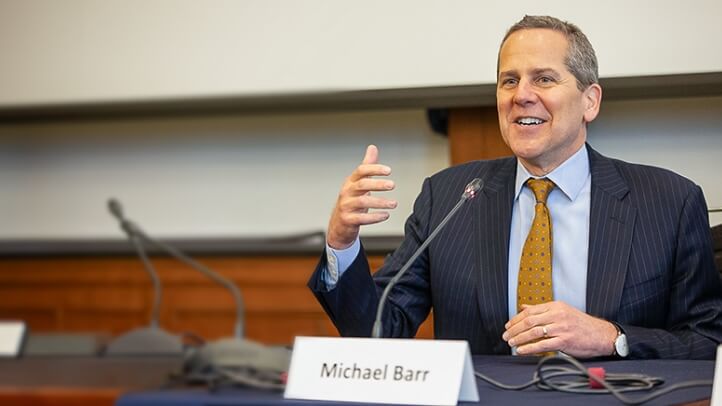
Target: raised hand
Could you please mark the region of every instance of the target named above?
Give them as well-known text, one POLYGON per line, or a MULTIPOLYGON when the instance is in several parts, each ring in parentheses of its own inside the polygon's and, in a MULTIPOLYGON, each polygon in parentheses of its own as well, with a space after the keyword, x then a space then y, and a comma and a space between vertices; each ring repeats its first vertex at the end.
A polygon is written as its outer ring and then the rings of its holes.
POLYGON ((397 201, 376 196, 372 196, 370 192, 388 191, 393 190, 395 186, 394 182, 388 178, 378 179, 372 177, 379 176, 386 177, 391 174, 391 168, 378 163, 378 148, 374 145, 369 145, 362 162, 346 179, 339 193, 337 201, 329 222, 327 237, 327 244, 334 249, 344 249, 352 245, 359 233, 360 226, 382 222, 389 218, 389 212, 383 209, 394 209, 397 205, 397 201), (369 209, 382 209, 378 211, 369 211, 369 209))

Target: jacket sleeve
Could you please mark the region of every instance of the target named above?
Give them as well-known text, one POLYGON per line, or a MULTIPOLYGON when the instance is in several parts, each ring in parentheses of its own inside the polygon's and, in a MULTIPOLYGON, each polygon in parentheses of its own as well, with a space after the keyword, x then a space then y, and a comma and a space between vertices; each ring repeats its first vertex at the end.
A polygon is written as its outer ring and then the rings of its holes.
MULTIPOLYGON (((372 277, 363 245, 357 257, 349 268, 343 273, 334 289, 327 290, 322 278, 322 271, 326 266, 326 254, 323 254, 308 285, 342 336, 370 336, 377 311, 378 301, 385 287, 426 238, 428 234, 429 220, 431 209, 431 188, 428 178, 424 183, 422 190, 415 202, 413 212, 406 221, 404 239, 398 249, 386 259, 382 267, 372 277)), ((425 251, 416 260, 407 272, 392 289, 388 296, 383 315, 383 337, 414 337, 419 326, 428 316, 431 306, 428 261, 428 256, 425 251)))
POLYGON ((717 347, 722 341, 722 287, 719 274, 715 267, 706 205, 701 189, 696 185, 686 198, 678 223, 676 246, 669 296, 669 303, 665 328, 647 328, 631 325, 619 324, 627 336, 630 349, 630 358, 657 358, 714 359, 717 347))

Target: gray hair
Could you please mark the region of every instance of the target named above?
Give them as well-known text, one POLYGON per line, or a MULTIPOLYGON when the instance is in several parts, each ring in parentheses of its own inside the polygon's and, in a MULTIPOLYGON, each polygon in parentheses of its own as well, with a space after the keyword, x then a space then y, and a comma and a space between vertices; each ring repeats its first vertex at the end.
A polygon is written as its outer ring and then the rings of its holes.
MULTIPOLYGON (((583 91, 590 85, 598 82, 598 64, 594 49, 585 34, 574 24, 549 16, 533 16, 525 15, 523 19, 511 26, 502 40, 499 53, 501 52, 501 47, 511 34, 518 31, 528 29, 550 29, 564 34, 569 44, 565 61, 566 66, 576 79, 578 88, 583 91)), ((497 75, 499 66, 499 58, 497 61, 497 75)))

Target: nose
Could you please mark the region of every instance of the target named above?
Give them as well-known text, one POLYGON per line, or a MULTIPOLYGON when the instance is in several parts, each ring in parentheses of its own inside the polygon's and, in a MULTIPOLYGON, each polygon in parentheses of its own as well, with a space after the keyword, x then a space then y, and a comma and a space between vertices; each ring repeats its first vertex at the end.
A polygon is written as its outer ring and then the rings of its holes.
POLYGON ((515 104, 524 105, 536 102, 539 99, 531 83, 527 80, 522 79, 514 89, 513 100, 515 104))

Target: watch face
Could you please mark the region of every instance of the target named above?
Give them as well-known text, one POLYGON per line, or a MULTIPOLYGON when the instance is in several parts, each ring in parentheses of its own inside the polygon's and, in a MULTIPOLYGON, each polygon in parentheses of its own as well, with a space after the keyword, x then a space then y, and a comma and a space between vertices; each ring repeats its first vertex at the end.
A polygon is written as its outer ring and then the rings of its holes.
POLYGON ((626 335, 622 334, 620 334, 615 341, 614 346, 615 344, 615 349, 618 355, 622 357, 626 357, 627 356, 629 352, 626 335))

